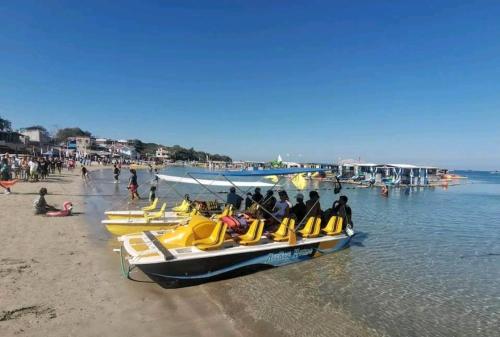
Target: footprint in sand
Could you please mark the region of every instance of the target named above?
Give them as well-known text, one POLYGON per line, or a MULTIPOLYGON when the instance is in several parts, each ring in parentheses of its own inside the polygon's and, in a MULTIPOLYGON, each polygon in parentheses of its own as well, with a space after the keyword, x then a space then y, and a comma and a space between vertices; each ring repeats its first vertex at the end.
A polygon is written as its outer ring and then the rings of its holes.
POLYGON ((31 265, 29 264, 25 261, 20 259, 5 258, 0 260, 0 277, 4 277, 11 274, 12 273, 16 272, 17 273, 21 273, 31 268, 31 265))
POLYGON ((45 317, 49 319, 52 319, 57 317, 56 313, 54 308, 37 305, 30 306, 22 307, 17 309, 6 311, 2 311, 0 314, 0 322, 5 321, 21 318, 28 315, 33 315, 38 318, 41 317, 45 317))

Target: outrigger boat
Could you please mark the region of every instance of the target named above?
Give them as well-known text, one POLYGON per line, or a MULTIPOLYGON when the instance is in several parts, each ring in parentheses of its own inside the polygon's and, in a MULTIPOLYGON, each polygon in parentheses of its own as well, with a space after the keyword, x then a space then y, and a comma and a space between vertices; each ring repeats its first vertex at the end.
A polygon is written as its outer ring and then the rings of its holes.
MULTIPOLYGON (((122 243, 120 250, 123 270, 128 275, 133 268, 137 267, 152 279, 164 286, 181 286, 203 282, 237 273, 281 266, 329 254, 345 248, 349 243, 353 232, 351 228, 348 234, 342 230, 343 217, 332 216, 323 228, 321 218, 309 217, 301 230, 297 230, 295 222, 292 218, 283 218, 276 232, 264 235, 264 219, 253 219, 246 233, 242 235, 229 234, 225 223, 221 219, 215 220, 200 216, 193 216, 187 224, 168 231, 152 231, 122 236, 117 239, 122 243), (128 271, 125 271, 125 258, 128 262, 128 271)), ((286 175, 320 171, 320 169, 283 169, 279 170, 200 172, 187 174, 216 174, 226 178, 236 176, 253 176, 286 175)), ((337 180, 336 194, 340 191, 340 184, 337 180)), ((266 212, 270 212, 260 206, 266 212)))
MULTIPOLYGON (((159 199, 157 197, 150 205, 144 207, 140 210, 135 210, 113 211, 105 211, 105 214, 108 219, 113 220, 119 219, 142 218, 155 214, 156 215, 158 211, 156 211, 159 199)), ((164 212, 161 216, 163 218, 168 218, 177 217, 179 213, 174 210, 170 211, 166 211, 166 204, 163 204, 160 210, 164 212)))

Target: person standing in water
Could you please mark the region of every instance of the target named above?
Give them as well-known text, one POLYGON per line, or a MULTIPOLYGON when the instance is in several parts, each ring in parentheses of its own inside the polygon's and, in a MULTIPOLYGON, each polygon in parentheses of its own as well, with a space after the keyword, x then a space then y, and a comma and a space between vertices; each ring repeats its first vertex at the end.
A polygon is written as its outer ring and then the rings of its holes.
POLYGON ((387 185, 385 185, 382 187, 381 194, 382 196, 387 197, 389 196, 389 190, 387 185))
POLYGON ((130 191, 131 195, 131 199, 134 200, 137 196, 137 199, 140 199, 140 197, 138 193, 138 189, 137 174, 135 169, 130 169, 131 177, 130 175, 129 181, 128 188, 130 191))
POLYGON ((81 175, 83 180, 87 180, 88 176, 88 171, 85 166, 82 165, 81 170, 81 175))
POLYGON ((156 186, 153 185, 150 187, 149 200, 152 204, 156 198, 156 186))
POLYGON ((116 166, 118 165, 114 164, 113 175, 114 173, 114 183, 118 183, 119 181, 120 169, 116 166))

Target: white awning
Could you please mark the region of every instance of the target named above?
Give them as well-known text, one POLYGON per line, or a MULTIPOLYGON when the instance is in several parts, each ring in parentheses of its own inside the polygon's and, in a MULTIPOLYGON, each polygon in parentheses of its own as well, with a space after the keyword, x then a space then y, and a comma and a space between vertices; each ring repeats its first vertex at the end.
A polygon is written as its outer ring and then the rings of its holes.
POLYGON ((157 177, 162 180, 171 182, 193 184, 201 184, 209 186, 222 186, 229 187, 233 186, 244 187, 272 187, 276 185, 264 182, 256 181, 232 181, 232 182, 220 180, 196 179, 184 177, 166 175, 158 174, 157 177))

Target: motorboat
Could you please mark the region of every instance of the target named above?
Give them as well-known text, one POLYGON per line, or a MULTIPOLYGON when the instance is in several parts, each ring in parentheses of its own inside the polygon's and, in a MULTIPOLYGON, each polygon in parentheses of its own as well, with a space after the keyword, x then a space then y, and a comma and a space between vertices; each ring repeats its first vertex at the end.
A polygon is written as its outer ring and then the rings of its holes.
MULTIPOLYGON (((271 233, 264 233, 265 219, 253 218, 245 234, 236 234, 228 230, 228 225, 221 219, 211 219, 203 216, 195 215, 183 226, 164 231, 147 231, 119 237, 121 244, 120 252, 124 273, 129 276, 130 271, 137 267, 149 277, 163 286, 176 287, 200 283, 232 275, 295 263, 333 253, 347 247, 354 233, 351 228, 343 230, 343 217, 333 216, 323 225, 320 217, 306 217, 305 225, 298 227, 293 218, 286 217, 281 220, 277 230, 271 233)), ((318 171, 319 169, 277 169, 275 170, 243 171, 222 171, 218 173, 227 179, 232 176, 281 175, 318 171)), ((340 192, 340 187, 334 189, 340 192)))

